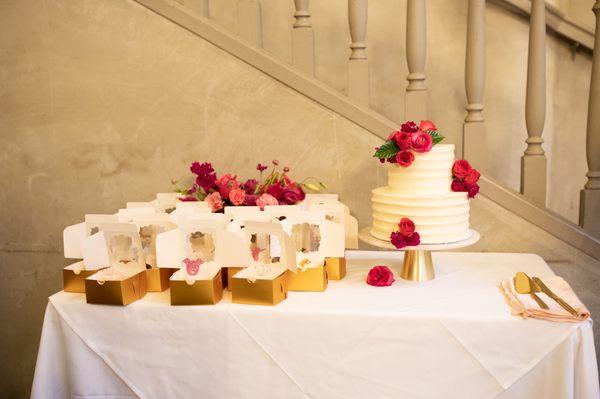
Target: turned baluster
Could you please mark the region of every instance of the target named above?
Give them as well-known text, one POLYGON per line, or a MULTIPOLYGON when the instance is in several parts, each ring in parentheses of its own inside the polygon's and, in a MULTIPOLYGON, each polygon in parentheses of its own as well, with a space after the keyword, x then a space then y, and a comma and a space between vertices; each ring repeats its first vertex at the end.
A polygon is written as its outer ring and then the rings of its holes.
POLYGON ((426 77, 424 72, 426 57, 426 4, 425 0, 408 0, 407 5, 406 40, 406 51, 409 74, 407 77, 408 83, 405 96, 405 119, 418 121, 422 119, 427 119, 427 100, 426 77))
POLYGON ((468 9, 465 74, 465 84, 467 100, 467 113, 463 127, 463 157, 467 159, 480 170, 485 170, 487 156, 486 145, 486 127, 483 112, 483 97, 485 85, 485 0, 469 0, 468 9))
POLYGON ((543 141, 542 136, 545 120, 546 96, 546 51, 545 38, 546 34, 545 5, 545 0, 532 0, 529 37, 526 100, 526 124, 528 137, 526 141, 527 145, 521 164, 521 192, 529 201, 543 208, 546 202, 546 157, 542 145, 543 141))
POLYGON ((201 7, 201 15, 206 18, 208 18, 210 17, 209 6, 209 0, 202 0, 200 1, 201 7))
POLYGON ((367 0, 348 0, 348 19, 351 38, 351 45, 350 43, 351 54, 349 58, 348 96, 357 103, 367 106, 369 105, 369 70, 366 49, 367 9, 368 5, 367 0))
POLYGON ((586 151, 588 167, 587 182, 581 192, 580 203, 580 224, 585 230, 596 237, 600 237, 600 53, 600 0, 596 0, 593 10, 596 16, 596 26, 591 78, 588 108, 586 144, 586 151))
POLYGON ((239 36, 255 47, 262 47, 262 28, 260 4, 258 0, 239 0, 238 7, 239 36))
POLYGON ((292 31, 292 63, 297 69, 310 76, 314 76, 314 37, 312 25, 310 19, 310 14, 308 10, 309 4, 309 0, 294 0, 296 10, 294 14, 295 22, 292 31))

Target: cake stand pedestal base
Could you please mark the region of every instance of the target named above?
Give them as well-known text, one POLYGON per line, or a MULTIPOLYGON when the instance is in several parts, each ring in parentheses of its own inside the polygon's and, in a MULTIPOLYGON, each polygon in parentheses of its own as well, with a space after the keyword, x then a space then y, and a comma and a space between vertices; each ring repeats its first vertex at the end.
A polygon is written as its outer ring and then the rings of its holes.
POLYGON ((418 282, 430 280, 435 278, 435 271, 432 259, 431 251, 438 251, 455 249, 465 247, 474 244, 479 240, 480 236, 478 232, 474 230, 469 230, 470 236, 463 240, 451 243, 435 244, 422 244, 415 246, 405 247, 399 250, 389 241, 379 239, 370 234, 371 228, 367 227, 362 229, 359 233, 359 239, 365 243, 380 248, 389 249, 404 252, 403 264, 400 273, 401 279, 418 282))
POLYGON ((409 250, 404 252, 404 256, 402 268, 400 276, 403 279, 413 281, 425 281, 433 279, 435 277, 435 273, 432 259, 431 252, 427 250, 409 250))

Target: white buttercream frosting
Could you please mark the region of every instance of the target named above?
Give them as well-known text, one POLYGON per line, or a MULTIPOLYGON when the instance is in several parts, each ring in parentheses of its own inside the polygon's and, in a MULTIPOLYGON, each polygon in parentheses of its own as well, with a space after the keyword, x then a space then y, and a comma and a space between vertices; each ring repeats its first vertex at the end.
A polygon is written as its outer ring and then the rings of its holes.
POLYGON ((388 175, 388 186, 378 188, 372 191, 373 215, 371 234, 377 238, 389 241, 391 232, 398 230, 398 224, 401 218, 408 217, 414 222, 422 244, 434 244, 454 242, 466 239, 470 236, 469 225, 469 204, 466 192, 455 192, 451 191, 452 175, 452 167, 454 160, 454 144, 437 144, 428 153, 415 153, 415 160, 410 166, 404 167, 394 164, 389 164, 388 175))

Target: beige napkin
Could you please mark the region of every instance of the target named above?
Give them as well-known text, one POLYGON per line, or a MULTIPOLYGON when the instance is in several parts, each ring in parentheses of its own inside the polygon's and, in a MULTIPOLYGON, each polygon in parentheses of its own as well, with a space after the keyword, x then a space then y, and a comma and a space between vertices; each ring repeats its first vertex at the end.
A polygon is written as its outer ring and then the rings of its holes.
POLYGON ((541 309, 540 307, 530 294, 518 294, 515 289, 513 279, 501 281, 500 288, 503 293, 507 301, 511 308, 513 315, 519 315, 525 318, 531 317, 533 318, 555 322, 580 322, 590 318, 590 313, 583 303, 579 299, 566 281, 562 278, 557 276, 545 278, 542 280, 548 287, 552 291, 579 312, 577 315, 573 315, 560 306, 558 303, 543 293, 536 293, 548 306, 548 310, 541 309))

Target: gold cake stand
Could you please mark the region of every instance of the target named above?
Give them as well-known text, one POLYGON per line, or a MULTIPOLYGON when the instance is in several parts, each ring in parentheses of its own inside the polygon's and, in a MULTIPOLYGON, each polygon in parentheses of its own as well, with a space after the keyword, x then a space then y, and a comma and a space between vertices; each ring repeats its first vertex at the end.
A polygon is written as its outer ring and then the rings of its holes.
POLYGON ((470 229, 470 236, 463 240, 450 243, 436 244, 424 244, 416 246, 408 246, 399 250, 390 242, 379 239, 371 235, 371 228, 367 227, 362 229, 359 233, 359 239, 365 243, 379 248, 390 249, 404 252, 403 264, 400 276, 403 279, 413 281, 426 281, 435 278, 435 271, 432 259, 431 252, 462 248, 473 244, 480 240, 480 235, 477 231, 470 229))

